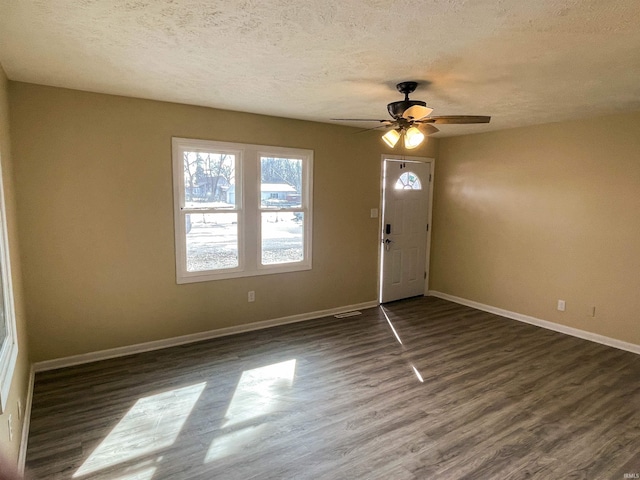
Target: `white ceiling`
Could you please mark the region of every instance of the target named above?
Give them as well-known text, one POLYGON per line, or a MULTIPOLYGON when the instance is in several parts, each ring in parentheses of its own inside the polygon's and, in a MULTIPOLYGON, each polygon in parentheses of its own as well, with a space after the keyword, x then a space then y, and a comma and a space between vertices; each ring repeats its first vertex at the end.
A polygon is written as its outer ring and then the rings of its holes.
POLYGON ((471 114, 493 116, 490 125, 441 125, 441 137, 640 109, 640 0, 127 0, 0 0, 0 60, 10 80, 324 122, 334 118, 388 118, 386 103, 402 99, 393 85, 401 80, 423 81, 411 98, 427 101, 437 115, 471 114))

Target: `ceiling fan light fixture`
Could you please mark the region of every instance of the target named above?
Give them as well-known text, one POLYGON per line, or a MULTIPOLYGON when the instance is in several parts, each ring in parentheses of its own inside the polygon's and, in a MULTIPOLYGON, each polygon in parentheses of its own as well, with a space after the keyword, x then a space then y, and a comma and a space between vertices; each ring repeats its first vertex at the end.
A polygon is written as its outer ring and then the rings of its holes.
POLYGON ((425 136, 417 127, 413 126, 406 130, 405 134, 404 143, 406 149, 413 149, 419 146, 423 141, 425 136))
POLYGON ((418 120, 422 119, 426 117, 433 112, 433 109, 429 107, 420 105, 413 105, 407 109, 402 114, 403 118, 413 120, 418 120))
POLYGON ((400 138, 400 132, 397 130, 393 129, 385 133, 382 137, 383 141, 390 147, 392 148, 396 145, 400 138))

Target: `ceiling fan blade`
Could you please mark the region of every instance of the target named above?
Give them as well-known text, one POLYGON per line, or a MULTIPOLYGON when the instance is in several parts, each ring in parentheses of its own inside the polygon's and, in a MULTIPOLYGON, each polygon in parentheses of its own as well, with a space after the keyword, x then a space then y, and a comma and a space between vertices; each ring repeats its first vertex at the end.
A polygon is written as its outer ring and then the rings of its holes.
POLYGON ((405 110, 402 115, 402 117, 408 120, 418 120, 422 119, 430 114, 434 109, 424 106, 420 105, 413 105, 405 110))
POLYGON ((425 120, 430 123, 443 124, 468 124, 489 123, 491 118, 490 116, 482 116, 460 115, 453 115, 451 116, 435 116, 425 120))
POLYGON ((420 126, 420 130, 426 135, 430 135, 436 133, 440 131, 439 129, 432 125, 427 123, 428 124, 423 124, 420 126))
POLYGON ((353 133, 358 134, 363 133, 384 128, 388 128, 390 126, 388 125, 381 125, 371 128, 360 130, 353 133))
POLYGON ((336 121, 341 121, 366 122, 364 121, 369 122, 369 121, 374 122, 381 122, 379 123, 387 122, 392 123, 392 121, 391 120, 371 119, 354 119, 336 118, 332 118, 329 120, 336 121))

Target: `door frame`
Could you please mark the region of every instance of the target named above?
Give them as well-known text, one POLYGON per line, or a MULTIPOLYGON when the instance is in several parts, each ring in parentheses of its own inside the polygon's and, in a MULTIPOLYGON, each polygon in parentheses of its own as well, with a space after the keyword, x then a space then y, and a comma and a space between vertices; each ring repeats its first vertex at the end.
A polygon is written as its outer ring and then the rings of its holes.
POLYGON ((429 185, 427 216, 428 227, 425 250, 425 268, 426 276, 423 293, 426 296, 429 290, 430 262, 432 227, 433 194, 435 179, 435 159, 426 157, 381 154, 380 184, 380 189, 378 237, 378 264, 377 287, 377 296, 378 304, 381 304, 382 296, 382 245, 384 213, 384 193, 385 179, 384 174, 385 168, 385 160, 402 161, 410 163, 428 163, 430 167, 429 172, 430 176, 429 185))

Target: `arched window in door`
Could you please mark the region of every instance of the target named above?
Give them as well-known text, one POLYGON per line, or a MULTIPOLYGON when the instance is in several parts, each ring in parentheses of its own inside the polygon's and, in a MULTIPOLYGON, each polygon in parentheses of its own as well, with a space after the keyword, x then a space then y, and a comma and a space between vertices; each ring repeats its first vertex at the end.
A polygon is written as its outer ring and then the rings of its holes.
POLYGON ((414 172, 408 171, 402 174, 397 181, 394 188, 397 190, 407 189, 408 190, 422 190, 422 186, 419 178, 414 172))

